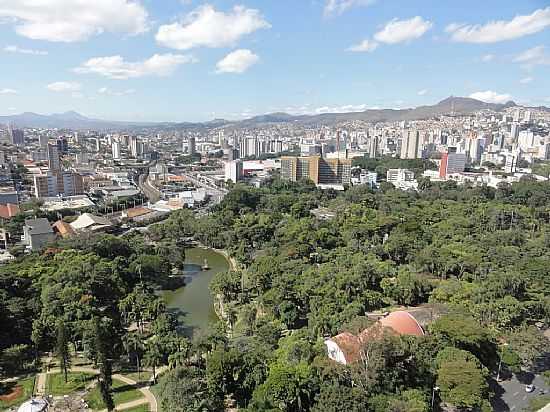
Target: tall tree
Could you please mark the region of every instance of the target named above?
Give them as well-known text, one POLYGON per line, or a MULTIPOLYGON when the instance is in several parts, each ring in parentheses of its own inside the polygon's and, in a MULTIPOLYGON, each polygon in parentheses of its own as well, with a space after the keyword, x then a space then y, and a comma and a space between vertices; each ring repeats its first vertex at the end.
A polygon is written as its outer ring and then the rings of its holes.
POLYGON ((68 380, 68 371, 71 365, 71 360, 68 342, 67 332, 64 321, 60 320, 57 324, 57 338, 56 343, 55 352, 59 361, 61 369, 64 375, 65 384, 68 380))

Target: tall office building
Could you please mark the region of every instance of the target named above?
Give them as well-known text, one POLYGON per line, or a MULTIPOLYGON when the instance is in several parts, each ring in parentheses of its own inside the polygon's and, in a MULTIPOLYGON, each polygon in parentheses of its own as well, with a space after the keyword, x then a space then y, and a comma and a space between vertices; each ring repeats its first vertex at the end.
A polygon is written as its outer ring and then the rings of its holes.
POLYGON ((453 147, 450 147, 447 153, 443 153, 442 155, 439 172, 440 178, 445 179, 450 174, 464 172, 466 163, 466 153, 457 153, 457 149, 453 147))
POLYGON ((68 141, 65 137, 61 137, 57 139, 57 143, 58 151, 60 154, 67 154, 68 152, 68 141))
POLYGON ((195 155, 196 153, 196 141, 195 137, 189 137, 188 142, 188 155, 191 156, 195 155))
POLYGON ((61 170, 60 156, 57 144, 48 144, 47 153, 48 163, 49 169, 53 172, 61 170))
POLYGON ((25 143, 24 134, 23 130, 17 129, 12 129, 10 125, 8 125, 8 133, 10 140, 10 142, 14 145, 22 146, 25 143))
POLYGON ((415 159, 419 157, 420 141, 420 135, 418 130, 412 129, 403 129, 401 148, 401 159, 415 159))
POLYGON ((281 157, 281 177, 286 180, 295 181, 303 179, 308 179, 318 185, 322 184, 333 185, 343 185, 350 184, 351 180, 351 159, 326 159, 319 156, 312 156, 308 157, 281 157))

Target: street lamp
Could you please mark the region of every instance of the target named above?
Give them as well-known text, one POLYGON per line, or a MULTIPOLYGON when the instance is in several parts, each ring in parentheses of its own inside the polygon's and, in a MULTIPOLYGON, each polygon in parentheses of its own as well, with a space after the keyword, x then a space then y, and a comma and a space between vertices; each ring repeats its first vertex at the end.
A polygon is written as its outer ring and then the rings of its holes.
POLYGON ((431 407, 432 412, 434 409, 435 393, 438 392, 439 392, 440 388, 438 386, 434 386, 436 387, 433 387, 432 392, 431 407))

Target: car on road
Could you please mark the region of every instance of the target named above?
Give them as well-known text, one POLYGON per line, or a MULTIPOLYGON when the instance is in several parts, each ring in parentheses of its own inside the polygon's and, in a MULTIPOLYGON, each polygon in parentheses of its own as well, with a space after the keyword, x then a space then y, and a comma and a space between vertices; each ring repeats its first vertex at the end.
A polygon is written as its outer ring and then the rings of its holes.
POLYGON ((530 384, 525 386, 525 390, 527 393, 531 393, 534 392, 535 388, 535 386, 530 384))

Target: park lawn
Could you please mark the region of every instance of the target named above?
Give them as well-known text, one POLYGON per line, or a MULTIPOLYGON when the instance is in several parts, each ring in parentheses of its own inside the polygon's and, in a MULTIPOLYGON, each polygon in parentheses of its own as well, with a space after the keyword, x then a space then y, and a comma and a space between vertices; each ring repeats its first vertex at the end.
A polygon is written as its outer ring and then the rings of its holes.
POLYGON ((148 404, 144 404, 144 405, 137 406, 137 407, 124 410, 124 412, 150 412, 150 408, 148 404))
MULTIPOLYGON (((112 394, 115 406, 135 400, 143 398, 143 394, 137 389, 135 387, 113 378, 112 394)), ((99 388, 97 385, 86 397, 86 401, 91 409, 96 410, 101 410, 106 409, 100 393, 99 388)))
POLYGON ((46 393, 56 396, 66 395, 76 391, 82 390, 94 379, 96 375, 80 372, 70 372, 68 375, 68 380, 66 384, 63 373, 49 374, 47 376, 46 393))
POLYGON ((534 412, 538 411, 546 406, 550 404, 550 395, 546 395, 542 396, 538 396, 530 401, 528 411, 530 412, 534 412))
POLYGON ((163 411, 160 399, 160 386, 158 382, 157 383, 157 384, 150 386, 150 390, 153 394, 155 397, 157 401, 157 408, 158 412, 163 412, 163 411))
POLYGON ((140 375, 136 372, 128 372, 126 373, 122 372, 121 374, 126 377, 135 381, 138 383, 148 383, 152 376, 152 372, 150 371, 141 371, 140 375))
POLYGON ((0 400, 0 410, 4 410, 8 408, 13 406, 18 405, 29 399, 33 393, 34 389, 35 380, 35 376, 31 376, 33 377, 25 378, 13 383, 10 383, 8 387, 7 392, 8 393, 4 392, 4 386, 0 391, 0 396, 5 395, 9 395, 15 387, 21 387, 22 389, 19 395, 13 398, 8 399, 0 400))

